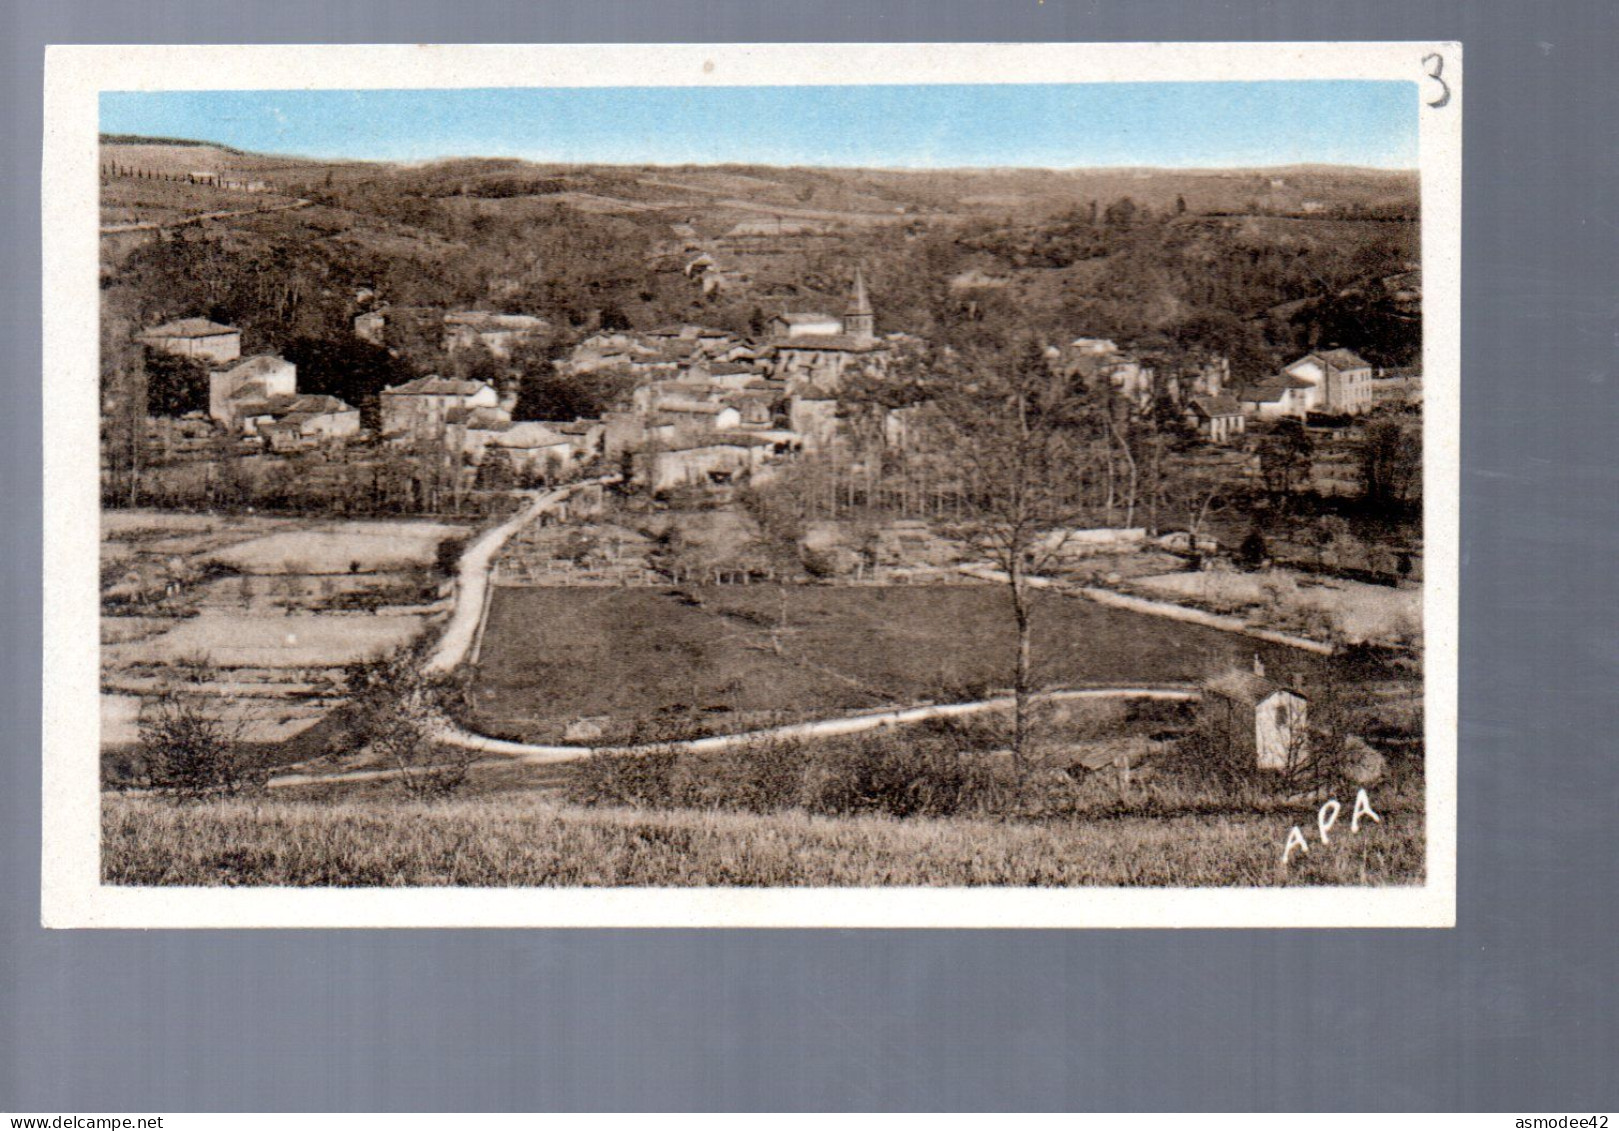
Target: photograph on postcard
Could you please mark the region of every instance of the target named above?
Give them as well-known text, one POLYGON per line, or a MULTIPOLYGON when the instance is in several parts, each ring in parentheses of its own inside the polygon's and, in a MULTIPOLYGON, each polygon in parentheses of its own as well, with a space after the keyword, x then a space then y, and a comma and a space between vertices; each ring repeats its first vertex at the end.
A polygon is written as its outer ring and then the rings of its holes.
POLYGON ((833 48, 433 49, 413 72, 385 48, 318 48, 278 80, 275 48, 100 48, 60 58, 47 172, 72 180, 46 227, 63 280, 46 379, 49 455, 76 486, 49 499, 62 681, 47 690, 47 805, 74 809, 56 831, 65 925, 176 922, 850 923, 964 924, 1445 923, 1454 888, 1454 728, 1453 719, 1459 55, 1454 45, 895 47, 833 48), (373 919, 298 900, 364 888, 410 899, 373 919), (242 60, 228 88, 165 61, 185 50, 242 60), (486 919, 434 891, 511 901, 486 919), (237 896, 278 901, 264 920, 237 896))

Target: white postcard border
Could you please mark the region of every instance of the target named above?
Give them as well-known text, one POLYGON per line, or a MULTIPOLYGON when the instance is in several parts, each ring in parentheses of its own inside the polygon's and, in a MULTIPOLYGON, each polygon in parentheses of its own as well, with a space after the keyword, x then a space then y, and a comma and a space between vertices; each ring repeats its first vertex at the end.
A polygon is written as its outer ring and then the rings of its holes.
POLYGON ((62 46, 47 50, 42 200, 44 255, 44 610, 42 920, 46 927, 1275 927, 1448 927, 1455 924, 1460 390, 1461 46, 1452 42, 1362 44, 944 44, 449 46, 62 46), (1419 113, 1424 287, 1426 748, 1428 785, 1426 882, 1415 887, 1234 889, 890 889, 228 889, 119 887, 100 884, 98 362, 98 95, 113 90, 346 89, 1212 81, 1374 79, 1412 82, 1419 113))

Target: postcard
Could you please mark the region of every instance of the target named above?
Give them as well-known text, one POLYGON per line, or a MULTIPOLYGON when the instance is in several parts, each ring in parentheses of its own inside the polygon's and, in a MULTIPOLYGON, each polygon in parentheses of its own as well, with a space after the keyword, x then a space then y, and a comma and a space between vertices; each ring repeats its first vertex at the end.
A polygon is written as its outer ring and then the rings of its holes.
POLYGON ((1454 43, 524 46, 120 46, 51 48, 46 77, 44 923, 53 927, 1316 927, 1453 926, 1456 874, 1461 48, 1454 43))

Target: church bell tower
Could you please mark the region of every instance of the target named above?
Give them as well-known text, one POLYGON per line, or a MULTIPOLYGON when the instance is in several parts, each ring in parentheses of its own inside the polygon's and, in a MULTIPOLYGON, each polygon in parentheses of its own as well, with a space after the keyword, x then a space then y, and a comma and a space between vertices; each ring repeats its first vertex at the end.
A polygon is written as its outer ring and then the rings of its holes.
POLYGON ((853 301, 844 318, 845 332, 856 338, 868 342, 875 339, 875 318, 868 296, 862 269, 858 265, 855 273, 853 301))

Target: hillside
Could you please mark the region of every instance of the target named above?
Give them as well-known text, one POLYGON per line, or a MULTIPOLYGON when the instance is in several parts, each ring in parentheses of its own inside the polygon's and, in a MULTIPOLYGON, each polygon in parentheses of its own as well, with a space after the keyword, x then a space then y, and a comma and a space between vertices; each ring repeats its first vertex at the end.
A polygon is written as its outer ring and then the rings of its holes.
POLYGON ((1338 295, 1413 268, 1418 258, 1417 179, 1412 172, 1315 166, 1254 170, 933 170, 536 164, 512 159, 458 159, 416 164, 322 162, 163 139, 104 140, 103 224, 173 224, 204 213, 249 212, 187 227, 185 246, 125 246, 107 261, 114 282, 108 306, 140 319, 211 310, 242 325, 260 349, 288 336, 346 334, 356 286, 365 285, 399 305, 479 305, 535 313, 579 331, 606 317, 639 326, 689 319, 747 332, 771 312, 793 306, 841 308, 855 260, 865 264, 884 327, 943 339, 981 327, 1057 338, 1082 334, 1158 340, 1232 353, 1240 370, 1264 370, 1289 350, 1317 344, 1325 326, 1346 346, 1370 350, 1381 363, 1407 363, 1421 342, 1412 319, 1339 318, 1338 295), (991 279, 995 292, 965 293, 951 278, 991 279), (263 211, 299 199, 312 203, 293 211, 263 211))

